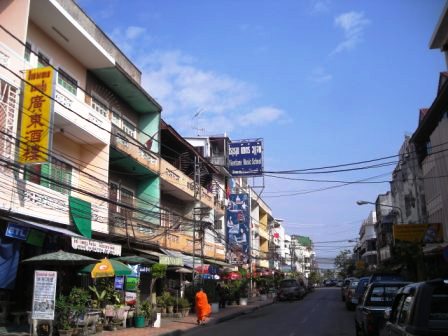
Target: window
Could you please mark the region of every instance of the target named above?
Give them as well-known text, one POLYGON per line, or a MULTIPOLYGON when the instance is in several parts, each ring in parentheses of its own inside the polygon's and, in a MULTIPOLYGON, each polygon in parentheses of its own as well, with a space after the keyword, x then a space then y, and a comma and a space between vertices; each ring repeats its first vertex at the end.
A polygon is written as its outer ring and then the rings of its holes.
POLYGON ((108 109, 106 105, 101 102, 97 99, 93 97, 92 98, 92 105, 91 103, 92 108, 100 114, 107 118, 108 116, 108 109))
POLYGON ((414 297, 412 296, 408 296, 404 298, 403 303, 403 304, 400 311, 398 313, 398 324, 405 324, 407 321, 408 317, 414 297))
POLYGON ((27 42, 26 41, 25 50, 24 57, 26 61, 30 62, 31 57, 31 53, 32 49, 31 43, 27 42))
POLYGON ((50 65, 50 59, 41 52, 39 52, 38 55, 38 68, 45 67, 50 65))
POLYGON ((136 126, 135 126, 131 123, 125 119, 123 119, 123 129, 126 134, 133 138, 136 138, 136 126))
POLYGON ((118 208, 116 204, 117 201, 118 203, 118 189, 119 187, 117 183, 111 182, 109 188, 109 198, 111 202, 110 201, 109 208, 110 212, 118 212, 118 208))
POLYGON ((109 207, 109 211, 113 213, 119 213, 129 219, 132 217, 132 212, 133 210, 126 207, 116 205, 120 203, 128 205, 132 208, 134 207, 134 192, 128 189, 121 186, 117 183, 111 182, 109 186, 109 196, 110 202, 109 207))
POLYGON ((65 88, 66 90, 75 95, 76 95, 77 91, 77 81, 73 78, 70 76, 60 68, 58 70, 58 84, 65 88))
POLYGON ((112 123, 119 127, 120 129, 121 127, 121 116, 118 112, 114 111, 112 113, 112 123))
POLYGON ((66 195, 70 195, 71 187, 72 167, 68 164, 55 158, 51 158, 51 163, 47 163, 38 165, 33 165, 26 168, 25 173, 25 180, 47 187, 51 189, 59 192, 66 195))
POLYGON ((426 144, 426 151, 427 155, 433 154, 432 153, 432 146, 430 141, 427 141, 426 144))

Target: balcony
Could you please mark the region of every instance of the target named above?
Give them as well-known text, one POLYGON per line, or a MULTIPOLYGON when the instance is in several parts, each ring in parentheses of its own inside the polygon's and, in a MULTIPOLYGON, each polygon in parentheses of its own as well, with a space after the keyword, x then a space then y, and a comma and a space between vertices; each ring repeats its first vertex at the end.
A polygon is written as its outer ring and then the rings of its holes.
POLYGON ((62 86, 56 84, 54 111, 54 128, 55 132, 62 132, 76 143, 91 144, 102 143, 108 145, 110 141, 111 124, 109 120, 100 114, 91 107, 69 92, 65 90, 62 86))
POLYGON ((138 141, 127 134, 121 129, 114 125, 112 127, 112 134, 111 145, 114 149, 114 152, 111 151, 111 161, 121 162, 119 165, 128 167, 135 173, 139 173, 146 174, 148 171, 157 176, 159 169, 159 157, 144 147, 138 141), (136 163, 140 164, 137 166, 134 164, 136 163))
MULTIPOLYGON (((170 193, 180 199, 188 201, 194 199, 195 191, 194 193, 195 186, 194 181, 189 177, 166 161, 162 159, 160 166, 160 177, 162 181, 167 183, 171 186, 166 188, 170 193)), ((213 194, 202 187, 200 187, 200 190, 197 190, 202 203, 211 208, 215 207, 213 194)))

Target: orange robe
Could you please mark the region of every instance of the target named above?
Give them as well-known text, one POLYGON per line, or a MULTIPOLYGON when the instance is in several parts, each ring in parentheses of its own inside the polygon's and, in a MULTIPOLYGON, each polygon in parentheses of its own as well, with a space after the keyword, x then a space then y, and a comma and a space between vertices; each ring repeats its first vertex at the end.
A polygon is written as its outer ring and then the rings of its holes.
POLYGON ((195 300, 195 308, 197 317, 199 321, 204 321, 206 316, 210 315, 211 311, 211 307, 209 303, 208 304, 208 299, 206 293, 202 291, 200 291, 196 293, 195 300))

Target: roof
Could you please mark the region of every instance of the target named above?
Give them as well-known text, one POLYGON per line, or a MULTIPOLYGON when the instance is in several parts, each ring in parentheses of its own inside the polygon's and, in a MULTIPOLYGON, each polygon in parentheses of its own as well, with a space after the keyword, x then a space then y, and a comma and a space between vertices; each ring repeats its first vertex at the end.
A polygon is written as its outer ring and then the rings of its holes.
MULTIPOLYGON (((443 81, 443 85, 439 89, 439 91, 436 97, 431 106, 420 121, 418 126, 411 138, 411 142, 418 143, 426 143, 427 140, 437 126, 442 117, 446 110, 446 106, 448 105, 448 86, 446 81, 441 78, 443 81)), ((444 73, 440 73, 440 77, 445 77, 444 73)))

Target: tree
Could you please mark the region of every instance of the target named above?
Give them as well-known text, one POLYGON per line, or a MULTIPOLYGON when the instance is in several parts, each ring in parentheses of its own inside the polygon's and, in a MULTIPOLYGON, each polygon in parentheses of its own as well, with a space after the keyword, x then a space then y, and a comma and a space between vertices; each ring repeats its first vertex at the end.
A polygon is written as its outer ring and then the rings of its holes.
POLYGON ((321 282, 321 278, 319 273, 315 271, 311 271, 309 275, 308 281, 309 279, 309 284, 317 284, 321 282))
POLYGON ((153 289, 157 279, 164 278, 166 274, 167 266, 167 265, 156 263, 151 266, 151 277, 150 290, 150 294, 151 302, 154 303, 153 296, 153 289))
POLYGON ((341 251, 336 257, 334 261, 334 264, 338 271, 338 275, 342 278, 345 278, 352 275, 355 269, 355 266, 354 261, 352 257, 352 252, 348 249, 341 251))

